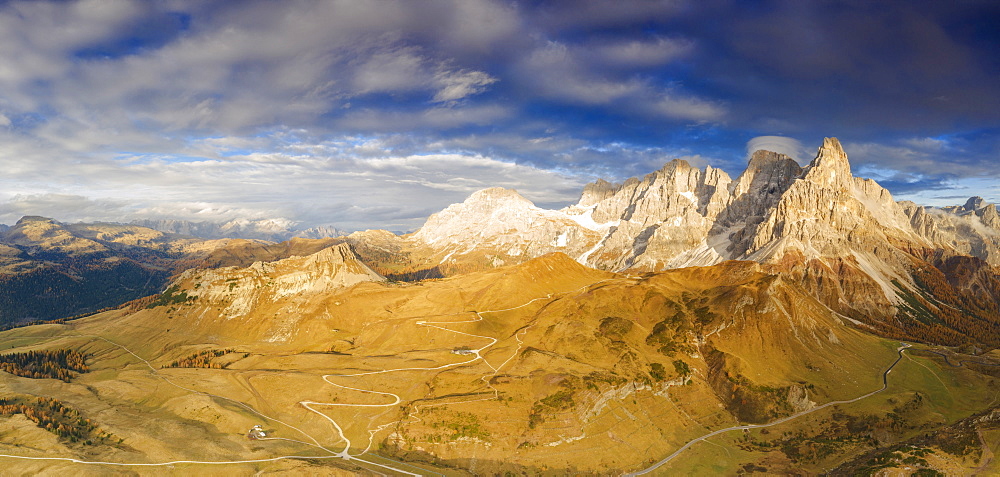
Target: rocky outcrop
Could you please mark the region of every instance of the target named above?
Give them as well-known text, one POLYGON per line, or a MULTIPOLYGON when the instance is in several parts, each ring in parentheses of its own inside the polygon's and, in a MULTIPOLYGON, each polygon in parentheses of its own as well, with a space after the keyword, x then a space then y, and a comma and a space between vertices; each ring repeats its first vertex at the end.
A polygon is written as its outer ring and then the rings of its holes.
POLYGON ((10 245, 17 246, 37 253, 69 255, 82 255, 108 252, 107 247, 101 243, 78 236, 61 223, 49 218, 33 216, 24 216, 4 234, 3 241, 10 245))
POLYGON ((383 277, 364 264, 347 243, 341 243, 307 256, 296 256, 273 262, 256 262, 248 267, 228 267, 212 269, 192 269, 185 272, 171 283, 164 295, 185 297, 179 305, 170 305, 166 313, 171 313, 174 306, 187 316, 197 318, 189 325, 197 329, 271 343, 283 343, 310 332, 299 324, 323 310, 328 313, 324 303, 331 302, 335 306, 340 304, 334 297, 356 285, 386 281, 383 277))
POLYGON ((341 243, 304 257, 292 257, 272 262, 256 262, 245 268, 229 267, 210 269, 193 269, 185 272, 173 283, 201 306, 223 309, 220 315, 223 319, 241 318, 267 303, 273 303, 289 297, 301 297, 305 295, 325 295, 364 282, 378 282, 386 280, 363 263, 348 244, 341 243))
POLYGON ((787 156, 767 151, 755 151, 745 171, 734 181, 723 171, 714 168, 698 169, 681 160, 671 161, 658 171, 616 185, 601 179, 585 187, 578 203, 560 211, 541 210, 512 190, 489 189, 475 193, 467 200, 432 216, 412 239, 437 250, 457 251, 456 259, 482 249, 517 261, 555 251, 564 252, 593 267, 616 270, 655 270, 694 265, 709 265, 730 259, 778 262, 789 252, 808 259, 865 255, 864 261, 890 262, 893 269, 908 261, 895 252, 896 245, 908 244, 905 248, 949 248, 998 264, 996 235, 1000 235, 1000 219, 995 206, 973 197, 964 206, 926 210, 909 203, 897 203, 889 192, 872 180, 852 177, 847 155, 837 139, 827 137, 810 164, 804 168, 787 156))
POLYGON ((814 160, 803 171, 800 177, 790 183, 767 213, 766 219, 756 226, 750 224, 744 229, 748 238, 743 242, 734 242, 732 258, 743 259, 748 258, 764 262, 780 259, 790 248, 801 252, 806 258, 839 257, 854 253, 875 255, 881 261, 894 259, 887 244, 897 241, 919 240, 911 231, 904 229, 908 224, 889 192, 873 181, 857 179, 851 176, 847 157, 837 140, 827 138, 814 160))

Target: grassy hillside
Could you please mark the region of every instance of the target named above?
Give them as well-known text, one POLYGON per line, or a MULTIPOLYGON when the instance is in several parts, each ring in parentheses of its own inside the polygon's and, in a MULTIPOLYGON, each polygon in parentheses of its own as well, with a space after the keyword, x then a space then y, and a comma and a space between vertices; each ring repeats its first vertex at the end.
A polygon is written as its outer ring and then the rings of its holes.
MULTIPOLYGON (((289 471, 321 474, 383 469, 373 463, 451 475, 521 473, 622 473, 644 468, 710 431, 801 415, 785 423, 757 430, 727 432, 695 445, 660 469, 678 473, 821 472, 954 425, 993 406, 992 366, 960 365, 933 354, 908 351, 888 378, 888 389, 857 402, 810 411, 828 402, 853 399, 883 388, 883 372, 897 357, 898 344, 857 330, 794 284, 746 261, 627 277, 584 267, 556 253, 514 266, 449 278, 411 283, 363 283, 333 291, 284 294, 278 284, 236 281, 225 287, 229 268, 214 271, 212 285, 190 272, 171 294, 186 298, 135 311, 117 310, 59 325, 35 326, 2 332, 0 340, 13 350, 70 349, 87 355, 89 371, 67 382, 0 375, 0 395, 49 396, 89 417, 105 432, 122 440, 121 445, 78 447, 38 436, 18 416, 2 417, 16 430, 0 436, 0 454, 65 456, 121 462, 230 461, 300 455, 317 457, 309 460, 227 464, 224 472, 289 471), (275 440, 249 440, 246 432, 257 423, 275 440), (348 462, 336 456, 345 451, 358 458, 348 462)), ((28 471, 107 471, 68 463, 3 460, 28 471)), ((950 460, 951 465, 981 465, 971 458, 950 460)), ((184 471, 209 471, 205 464, 185 464, 184 471)))

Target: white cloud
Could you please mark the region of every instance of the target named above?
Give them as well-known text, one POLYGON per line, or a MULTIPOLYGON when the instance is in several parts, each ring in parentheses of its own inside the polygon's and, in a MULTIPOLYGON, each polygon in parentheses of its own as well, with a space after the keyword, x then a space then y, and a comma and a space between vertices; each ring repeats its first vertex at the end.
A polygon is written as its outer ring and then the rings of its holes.
MULTIPOLYGON (((687 122, 715 121, 725 116, 725 106, 686 93, 681 85, 665 87, 635 71, 677 61, 694 47, 683 39, 652 37, 603 44, 548 42, 548 34, 520 3, 483 0, 246 3, 181 1, 157 2, 88 0, 80 2, 9 2, 0 6, 0 165, 0 221, 11 222, 20 214, 50 215, 59 220, 120 220, 164 216, 196 220, 273 217, 353 228, 374 226, 414 228, 429 214, 483 186, 512 186, 540 203, 570 202, 593 174, 637 174, 660 167, 670 156, 665 150, 616 145, 596 147, 559 124, 512 121, 526 104, 543 99, 610 111, 687 122), (161 35, 134 49, 130 35, 161 35), (181 16, 190 17, 184 27, 162 27, 181 16), (372 137, 350 137, 359 131, 372 137)), ((620 20, 639 18, 646 7, 628 6, 620 20)), ((603 25, 596 16, 576 20, 603 25)), ((582 14, 595 15, 596 9, 583 5, 582 14)))
POLYGON ((901 144, 913 148, 928 151, 941 151, 949 147, 949 142, 943 139, 927 137, 915 137, 913 138, 908 138, 901 141, 901 144))
POLYGON ((439 102, 446 102, 458 100, 484 91, 488 85, 495 83, 497 79, 482 71, 450 69, 444 62, 437 62, 420 54, 418 49, 409 47, 379 51, 369 56, 357 67, 352 80, 355 91, 344 93, 351 95, 385 92, 389 93, 425 90, 436 90, 432 101, 439 102))
POLYGON ((96 45, 117 35, 124 26, 146 12, 141 2, 122 0, 88 0, 66 4, 43 2, 11 2, 0 7, 0 82, 19 85, 38 78, 50 78, 60 76, 72 67, 64 56, 75 50, 96 45))
POLYGON ((483 72, 477 71, 459 71, 455 72, 446 72, 438 73, 435 77, 435 83, 441 88, 433 98, 435 102, 445 102, 458 100, 484 91, 486 86, 497 81, 497 79, 483 72))
MULTIPOLYGON (((531 52, 519 66, 519 79, 527 83, 532 92, 551 99, 582 105, 613 107, 617 113, 638 113, 659 118, 666 118, 683 121, 701 122, 720 121, 726 114, 726 109, 722 104, 683 93, 678 87, 661 87, 640 76, 620 76, 610 75, 603 69, 591 64, 594 56, 588 47, 572 46, 557 42, 549 42, 531 52)), ((626 50, 631 47, 618 45, 626 50)))
POLYGON ((395 51, 385 51, 376 53, 368 57, 357 68, 353 76, 353 83, 356 93, 360 94, 386 92, 406 91, 420 88, 429 80, 424 58, 415 53, 415 48, 405 48, 395 51))
POLYGON ((984 168, 980 162, 963 163, 955 160, 949 147, 937 140, 930 138, 909 138, 901 141, 897 144, 889 144, 868 142, 864 143, 848 142, 843 145, 853 165, 873 167, 910 174, 920 174, 930 177, 953 176, 976 177, 1000 175, 1000 169, 993 167, 984 168))
POLYGON ((562 43, 551 42, 531 52, 521 65, 521 76, 532 83, 531 87, 536 88, 536 92, 548 97, 583 104, 606 104, 640 92, 645 86, 639 80, 615 80, 603 78, 590 72, 586 65, 579 57, 579 53, 562 43))
POLYGON ((352 129, 367 131, 385 132, 390 131, 403 131, 411 129, 431 127, 444 130, 469 125, 485 125, 512 116, 515 111, 503 105, 489 104, 468 106, 440 106, 418 111, 409 112, 403 111, 387 111, 375 109, 354 110, 344 115, 337 123, 341 126, 352 129))
POLYGON ((93 200, 84 196, 70 194, 50 193, 41 194, 16 194, 5 202, 0 202, 0 223, 12 224, 25 215, 35 215, 66 220, 97 221, 105 220, 109 217, 119 217, 128 213, 129 205, 127 201, 112 199, 105 199, 93 200))
POLYGON ((347 138, 326 143, 283 143, 279 135, 272 136, 268 145, 270 149, 248 154, 233 153, 248 143, 261 150, 263 138, 215 138, 195 144, 206 157, 179 159, 174 156, 147 155, 115 158, 64 167, 52 167, 50 162, 23 161, 8 169, 7 179, 21 184, 20 190, 7 190, 7 198, 0 197, 0 223, 13 223, 22 215, 44 215, 63 221, 129 221, 139 218, 173 218, 199 221, 212 220, 283 218, 308 226, 332 224, 345 229, 380 228, 411 231, 420 225, 429 214, 463 199, 473 191, 490 186, 515 187, 530 199, 546 203, 567 203, 575 200, 584 180, 576 176, 473 154, 388 154, 385 148, 390 142, 347 138), (380 150, 381 156, 366 158, 380 150))
POLYGON ((612 2, 583 2, 575 0, 557 0, 543 4, 540 9, 542 14, 539 20, 557 28, 571 28, 588 27, 596 29, 603 27, 620 27, 626 25, 640 26, 654 19, 669 18, 685 8, 685 2, 677 0, 620 0, 612 2))
POLYGON ((694 50, 694 42, 686 39, 673 39, 660 37, 648 40, 625 40, 596 42, 586 46, 591 53, 606 64, 636 67, 645 67, 662 65, 687 56, 694 50))
POLYGON ((485 0, 453 0, 450 5, 444 8, 446 15, 452 15, 452 20, 448 28, 444 29, 445 38, 451 47, 478 53, 504 47, 512 38, 519 34, 522 27, 518 13, 513 6, 499 1, 485 0))
POLYGON ((675 119, 699 122, 709 122, 721 120, 726 114, 726 108, 717 102, 703 100, 695 97, 679 95, 672 91, 664 91, 660 97, 649 103, 639 99, 637 109, 644 109, 655 115, 675 119))

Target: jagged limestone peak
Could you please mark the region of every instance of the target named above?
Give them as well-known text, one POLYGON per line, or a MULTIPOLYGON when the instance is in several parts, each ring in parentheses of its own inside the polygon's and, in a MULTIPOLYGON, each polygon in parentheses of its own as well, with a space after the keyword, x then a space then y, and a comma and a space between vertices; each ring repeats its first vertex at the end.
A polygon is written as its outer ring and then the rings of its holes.
POLYGON ((582 207, 588 207, 612 196, 617 191, 618 187, 614 184, 603 179, 597 179, 595 182, 586 184, 581 195, 578 205, 582 207))
POLYGON ((746 170, 742 173, 733 185, 733 196, 737 198, 752 190, 764 190, 770 193, 780 193, 787 187, 790 182, 801 175, 803 169, 793 159, 786 155, 766 150, 757 150, 752 154, 746 170))
POLYGON ((852 177, 848 157, 837 138, 824 138, 824 143, 819 149, 817 155, 807 168, 804 179, 825 187, 846 189, 850 186, 852 177))

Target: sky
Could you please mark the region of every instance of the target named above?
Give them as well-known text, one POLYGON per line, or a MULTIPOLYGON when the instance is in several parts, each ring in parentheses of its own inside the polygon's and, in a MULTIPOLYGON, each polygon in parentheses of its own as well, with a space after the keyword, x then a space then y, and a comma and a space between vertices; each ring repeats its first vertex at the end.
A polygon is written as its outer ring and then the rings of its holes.
POLYGON ((972 194, 1000 202, 1000 23, 1000 1, 737 1, 715 0, 581 1, 393 0, 377 1, 165 1, 88 0, 0 2, 0 223, 13 224, 23 215, 42 215, 66 222, 169 218, 198 221, 282 218, 301 226, 332 225, 342 229, 415 230, 431 214, 483 187, 513 187, 540 206, 561 207, 576 201, 584 184, 599 178, 615 181, 652 172, 674 157, 723 169, 735 178, 745 167, 748 150, 769 147, 808 164, 825 136, 841 139, 856 175, 876 179, 897 197, 928 205, 962 204, 972 194))

